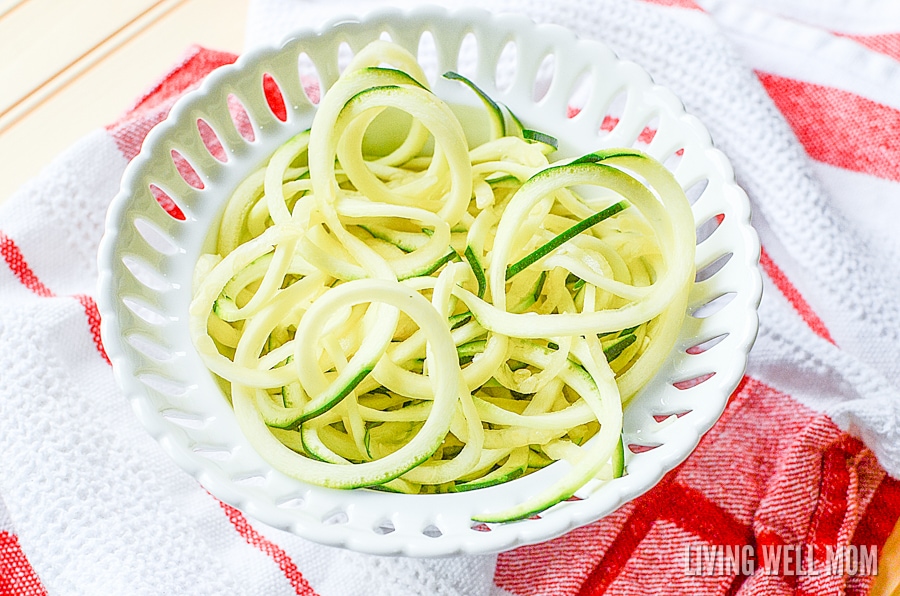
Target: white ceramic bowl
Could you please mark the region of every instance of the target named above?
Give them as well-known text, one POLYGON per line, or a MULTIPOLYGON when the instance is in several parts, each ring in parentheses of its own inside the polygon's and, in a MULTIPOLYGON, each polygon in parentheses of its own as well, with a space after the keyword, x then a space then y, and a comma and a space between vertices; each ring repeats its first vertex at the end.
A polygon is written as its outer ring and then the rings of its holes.
POLYGON ((154 128, 124 175, 121 191, 111 205, 99 255, 99 301, 103 340, 118 380, 142 423, 174 460, 217 497, 260 520, 318 542, 369 553, 423 556, 495 552, 551 538, 601 517, 651 488, 667 472, 685 459, 720 415, 742 376, 748 352, 757 332, 757 309, 761 292, 758 237, 749 224, 749 203, 724 155, 714 148, 705 129, 669 91, 654 84, 639 66, 619 59, 604 44, 579 39, 557 26, 536 25, 519 16, 421 7, 409 12, 377 11, 362 19, 344 17, 318 30, 301 30, 276 47, 249 52, 232 65, 220 68, 174 106, 167 119, 154 128), (308 485, 278 473, 256 454, 239 430, 231 408, 193 348, 186 329, 192 269, 234 187, 288 138, 309 126, 316 108, 304 91, 303 65, 308 57, 324 90, 333 83, 349 53, 384 34, 419 54, 437 94, 453 104, 471 103, 471 95, 457 83, 434 76, 451 69, 467 74, 493 98, 508 105, 526 125, 560 138, 560 155, 575 157, 606 146, 638 146, 668 165, 691 198, 700 241, 696 253, 698 277, 678 344, 656 378, 626 407, 624 425, 628 474, 611 482, 579 491, 580 500, 561 503, 535 519, 486 527, 471 523, 472 514, 509 506, 563 473, 564 462, 500 486, 457 494, 413 496, 363 490, 339 491, 308 485), (274 116, 263 94, 264 75, 272 76, 285 100, 286 121, 274 116), (252 127, 252 142, 239 133, 227 106, 242 103, 252 127), (173 150, 187 159, 202 181, 202 190, 184 180, 173 161, 173 150), (201 140, 199 119, 214 130, 224 150, 217 160, 201 140), (177 204, 185 219, 172 218, 155 200, 150 186, 160 188, 177 204), (582 108, 571 118, 570 105, 582 108))

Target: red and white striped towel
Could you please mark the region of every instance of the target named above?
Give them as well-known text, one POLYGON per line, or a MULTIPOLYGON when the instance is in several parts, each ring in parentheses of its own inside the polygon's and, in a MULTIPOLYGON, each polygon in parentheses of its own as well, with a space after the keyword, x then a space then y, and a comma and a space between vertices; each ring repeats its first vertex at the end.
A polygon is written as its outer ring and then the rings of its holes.
MULTIPOLYGON (((680 95, 689 109, 704 121, 754 203, 754 222, 761 235, 766 285, 758 340, 746 375, 720 420, 689 459, 649 492, 606 518, 549 542, 491 556, 426 560, 367 556, 315 545, 259 523, 215 499, 173 464, 139 426, 115 385, 99 337, 94 294, 96 249, 107 204, 117 191, 119 177, 149 128, 163 117, 174 98, 234 56, 195 47, 119 121, 84 138, 10 199, 0 210, 0 556, 0 595, 56 594, 445 595, 752 594, 865 594, 874 580, 869 567, 850 575, 827 568, 829 552, 878 553, 900 516, 900 245, 895 228, 900 210, 900 6, 891 0, 520 0, 484 0, 479 4, 569 26, 581 36, 601 39, 680 95), (754 568, 727 560, 734 553, 753 554, 754 568), (766 552, 781 556, 776 568, 766 552)), ((254 0, 247 22, 250 44, 276 40, 289 30, 342 12, 372 8, 374 1, 254 0)))

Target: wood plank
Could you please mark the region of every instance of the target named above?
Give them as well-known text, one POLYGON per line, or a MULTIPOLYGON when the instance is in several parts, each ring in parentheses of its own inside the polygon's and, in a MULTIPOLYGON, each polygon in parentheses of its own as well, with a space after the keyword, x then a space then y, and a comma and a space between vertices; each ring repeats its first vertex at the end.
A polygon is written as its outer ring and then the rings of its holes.
MULTIPOLYGON (((142 31, 150 26, 186 0, 161 0, 136 19, 127 23, 123 23, 117 31, 88 53, 73 61, 62 71, 52 76, 12 106, 4 113, 0 113, 0 135, 13 123, 19 120, 41 103, 51 97, 64 86, 75 80, 92 67, 142 31)), ((37 65, 43 59, 39 58, 32 59, 37 65)))
POLYGON ((1 18, 18 6, 26 1, 24 0, 0 0, 0 18, 1 18))
POLYGON ((5 173, 0 179, 0 203, 25 181, 33 176, 56 155, 86 133, 113 121, 134 102, 137 97, 169 69, 190 45, 198 44, 217 49, 238 52, 242 49, 248 0, 187 0, 129 38, 113 40, 117 46, 42 102, 7 126, 0 136, 0 162, 5 173))
POLYGON ((8 110, 78 60, 102 44, 125 25, 138 19, 162 0, 80 0, 76 2, 60 2, 56 0, 27 0, 0 18, 0 56, 15 56, 19 59, 0 61, 0 116, 8 110))
POLYGON ((878 571, 872 586, 869 596, 900 596, 900 521, 899 519, 879 554, 878 571))

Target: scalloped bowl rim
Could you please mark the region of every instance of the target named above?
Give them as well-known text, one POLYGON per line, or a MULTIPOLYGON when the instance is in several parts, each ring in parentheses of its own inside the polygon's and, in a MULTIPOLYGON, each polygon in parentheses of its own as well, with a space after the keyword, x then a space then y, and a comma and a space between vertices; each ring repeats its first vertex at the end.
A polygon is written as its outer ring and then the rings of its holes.
MULTIPOLYGON (((297 30, 276 47, 255 49, 210 74, 199 87, 178 100, 164 120, 149 132, 139 155, 127 166, 120 191, 110 206, 100 250, 98 306, 102 315, 101 334, 118 382, 145 428, 183 469, 197 478, 211 494, 260 520, 314 541, 372 554, 426 556, 496 552, 552 538, 605 515, 648 490, 691 453, 703 434, 715 423, 740 380, 758 328, 757 310, 761 294, 758 238, 750 223, 749 200, 735 182, 732 169, 724 155, 714 148, 706 130, 669 91, 653 83, 641 67, 620 59, 601 42, 581 40, 559 27, 535 24, 518 15, 493 15, 479 9, 445 10, 433 6, 410 10, 378 9, 361 18, 341 16, 322 27, 297 30), (263 114, 248 79, 300 47, 325 53, 336 49, 335 39, 356 39, 388 27, 397 38, 406 34, 399 24, 424 27, 438 23, 448 36, 472 31, 480 46, 475 81, 515 110, 528 123, 540 112, 569 99, 556 80, 576 77, 560 59, 547 95, 541 100, 519 97, 532 88, 518 71, 509 90, 498 89, 487 71, 509 37, 550 40, 536 49, 519 46, 518 68, 535 70, 541 47, 551 47, 563 53, 580 50, 591 55, 584 64, 608 67, 625 80, 624 90, 641 97, 625 107, 619 125, 599 143, 637 136, 635 129, 648 108, 660 119, 658 131, 673 130, 670 146, 685 145, 681 168, 697 168, 684 173, 684 180, 706 177, 707 187, 693 205, 698 225, 722 211, 726 218, 698 247, 698 270, 726 252, 731 255, 722 269, 698 284, 691 308, 699 308, 712 293, 731 293, 732 301, 708 317, 688 317, 676 351, 658 375, 625 409, 626 439, 660 444, 646 453, 628 453, 628 474, 602 486, 586 489, 581 500, 562 503, 536 519, 472 529, 471 514, 484 509, 483 502, 505 504, 561 474, 560 464, 498 487, 449 495, 407 496, 365 490, 337 491, 303 484, 267 467, 238 431, 226 401, 218 394, 219 406, 207 395, 215 382, 205 377, 174 390, 149 382, 153 375, 179 383, 175 369, 199 359, 176 325, 182 316, 165 308, 172 296, 189 291, 188 261, 204 242, 188 231, 208 229, 218 209, 204 192, 234 186, 264 154, 270 154, 311 108, 301 105, 294 80, 279 80, 281 92, 299 104, 288 103, 287 123, 263 114), (218 164, 199 158, 192 166, 207 173, 205 190, 181 192, 185 222, 163 220, 147 206, 147 181, 168 176, 160 171, 172 148, 195 151, 196 139, 184 131, 221 108, 224 91, 239 95, 252 121, 257 140, 244 146, 232 136, 223 143, 230 152, 228 164, 218 164), (135 273, 122 266, 123 254, 147 255, 139 250, 155 232, 175 243, 173 257, 156 248, 150 268, 178 286, 145 294, 132 280, 135 273), (155 325, 138 318, 122 297, 134 294, 160 310, 164 320, 155 325), (158 362, 135 348, 134 338, 142 334, 159 343, 172 359, 158 362), (685 357, 685 350, 701 339, 720 337, 726 338, 702 354, 685 357), (212 459, 202 452, 205 445, 226 446, 228 462, 212 459), (716 373, 695 386, 673 390, 673 381, 700 378, 703 373, 716 373), (158 227, 156 232, 138 230, 137 219, 158 227), (205 412, 190 409, 201 401, 205 412), (678 413, 660 420, 660 413, 678 413)), ((573 136, 581 115, 551 118, 573 136)), ((656 137, 646 150, 668 151, 656 137)), ((330 76, 326 65, 317 72, 322 79, 330 76)), ((606 105, 595 108, 592 117, 600 116, 606 105)))

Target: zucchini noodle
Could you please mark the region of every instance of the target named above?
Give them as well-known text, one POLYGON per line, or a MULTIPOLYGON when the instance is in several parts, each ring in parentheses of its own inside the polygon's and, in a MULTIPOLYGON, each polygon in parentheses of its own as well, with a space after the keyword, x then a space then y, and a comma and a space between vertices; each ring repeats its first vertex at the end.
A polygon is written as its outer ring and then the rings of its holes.
POLYGON ((523 129, 517 118, 460 74, 444 75, 468 87, 487 113, 490 140, 471 149, 455 112, 431 91, 413 55, 391 42, 377 41, 362 50, 322 99, 310 129, 297 134, 236 189, 226 206, 216 237, 216 253, 201 256, 195 271, 189 333, 204 362, 226 387, 240 427, 256 450, 277 470, 309 483, 336 488, 363 488, 418 494, 466 491, 503 483, 563 459, 569 464, 561 479, 509 510, 486 512, 479 521, 498 522, 526 518, 570 497, 591 479, 611 479, 624 474, 623 405, 651 379, 674 346, 694 275, 694 221, 687 199, 669 171, 636 149, 607 149, 573 160, 551 161, 556 140, 544 133, 523 129))

